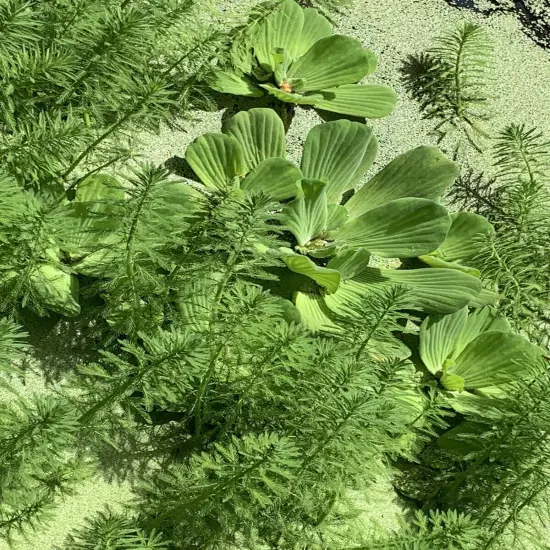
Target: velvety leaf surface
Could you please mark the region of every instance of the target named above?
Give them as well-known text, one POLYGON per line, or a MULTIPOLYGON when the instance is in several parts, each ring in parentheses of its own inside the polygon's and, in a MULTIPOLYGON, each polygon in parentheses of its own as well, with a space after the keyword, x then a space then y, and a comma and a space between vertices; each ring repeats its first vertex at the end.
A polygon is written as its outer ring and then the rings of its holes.
POLYGON ((264 93, 261 89, 257 87, 251 79, 245 75, 239 75, 235 73, 226 71, 221 71, 216 73, 215 77, 209 82, 211 88, 221 93, 243 96, 250 97, 260 97, 264 95, 264 93))
POLYGON ((379 172, 352 197, 346 204, 350 218, 355 218, 368 211, 390 201, 406 197, 426 198, 437 201, 445 189, 451 185, 460 172, 457 164, 449 159, 436 147, 422 146, 398 156, 379 172))
POLYGON ((235 177, 246 174, 246 167, 242 148, 234 137, 219 133, 208 133, 201 136, 188 146, 185 157, 191 167, 206 187, 217 189, 223 189, 232 183, 235 177))
POLYGON ((296 292, 294 298, 295 304, 300 312, 302 321, 307 328, 313 332, 325 331, 328 332, 340 333, 344 330, 335 324, 330 317, 330 311, 327 307, 322 296, 320 294, 296 292))
POLYGON ((41 299, 47 308, 62 314, 69 316, 77 316, 80 312, 80 306, 78 303, 78 279, 74 276, 65 272, 56 266, 49 264, 42 264, 33 271, 30 278, 33 289, 41 299))
POLYGON ((443 242, 451 224, 451 220, 445 208, 428 199, 410 198, 404 198, 392 201, 367 212, 347 223, 331 235, 340 243, 348 247, 364 247, 374 254, 385 257, 411 258, 425 253, 443 242))
POLYGON ((431 373, 435 374, 442 369, 444 363, 451 355, 462 333, 468 317, 468 308, 465 307, 452 314, 448 315, 431 315, 426 318, 421 325, 419 337, 419 350, 420 356, 424 364, 431 373))
POLYGON ((223 124, 222 131, 236 139, 241 146, 247 168, 251 170, 263 161, 273 157, 286 158, 284 125, 281 119, 273 109, 257 108, 248 111, 243 111, 226 120, 223 124))
POLYGON ((368 267, 357 276, 352 279, 342 282, 337 292, 325 297, 328 307, 332 310, 343 315, 347 314, 370 292, 375 292, 385 285, 400 285, 411 290, 405 301, 412 308, 417 308, 428 313, 450 314, 454 312, 468 304, 481 291, 481 282, 476 278, 458 271, 443 269, 421 269, 401 270, 383 269, 368 267))
POLYGON ((264 20, 259 29, 253 46, 255 56, 267 72, 274 72, 276 64, 273 54, 277 48, 285 48, 293 58, 296 58, 301 50, 302 34, 302 30, 304 23, 304 11, 297 3, 292 0, 283 0, 279 6, 264 20))
POLYGON ((369 251, 363 248, 345 250, 339 253, 327 263, 327 268, 334 269, 340 272, 342 279, 351 279, 363 271, 368 265, 370 257, 369 251))
POLYGON ((327 203, 324 183, 316 180, 301 180, 302 196, 287 204, 283 210, 283 224, 287 229, 293 233, 299 245, 303 246, 313 239, 321 234, 326 228, 328 215, 327 210, 327 203))
POLYGON ((348 84, 336 87, 324 88, 321 91, 322 99, 319 99, 316 104, 317 108, 327 111, 334 112, 357 117, 363 117, 369 119, 375 119, 385 117, 392 113, 395 108, 397 101, 397 95, 393 88, 384 85, 370 84, 348 84))
POLYGON ((378 149, 378 143, 371 128, 363 124, 346 120, 338 120, 315 126, 309 133, 306 139, 301 163, 301 167, 304 177, 321 180, 327 182, 327 199, 329 203, 337 202, 342 194, 356 185, 371 166, 378 149))
POLYGON ((241 188, 246 192, 251 194, 260 192, 266 195, 270 195, 277 200, 282 200, 294 197, 298 194, 299 190, 298 183, 302 178, 302 173, 296 166, 289 161, 281 158, 269 158, 257 165, 254 169, 241 183, 241 188))
POLYGON ((300 91, 305 92, 316 91, 358 82, 367 74, 374 71, 376 67, 376 55, 362 47, 360 42, 350 37, 339 35, 331 35, 318 41, 302 56, 293 63, 288 72, 288 80, 299 80, 303 82, 300 91))
POLYGON ((291 255, 282 258, 286 265, 294 272, 308 277, 315 281, 316 283, 325 288, 331 293, 336 292, 339 286, 341 278, 339 271, 333 269, 317 266, 312 260, 305 256, 299 255, 291 255))
POLYGON ((455 366, 449 371, 453 374, 460 376, 465 380, 465 389, 479 389, 509 382, 520 379, 529 374, 541 356, 542 350, 534 346, 524 338, 518 335, 496 331, 488 331, 481 334, 468 345, 457 358, 455 366))

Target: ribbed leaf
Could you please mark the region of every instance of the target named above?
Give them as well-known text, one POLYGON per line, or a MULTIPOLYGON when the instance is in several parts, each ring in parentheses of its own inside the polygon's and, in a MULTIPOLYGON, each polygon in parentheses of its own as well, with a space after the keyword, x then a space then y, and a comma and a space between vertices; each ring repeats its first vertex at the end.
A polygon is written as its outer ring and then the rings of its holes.
POLYGON ((117 179, 109 175, 97 174, 87 178, 78 184, 76 189, 75 198, 67 207, 65 220, 68 226, 63 232, 63 247, 76 255, 82 255, 103 242, 107 236, 119 227, 123 210, 122 202, 125 197, 124 189, 117 179))
POLYGON ((451 355, 462 333, 468 317, 468 308, 465 307, 452 314, 443 316, 439 315, 431 315, 426 318, 421 325, 419 337, 419 350, 420 356, 424 364, 431 373, 435 374, 441 370, 445 362, 451 355))
POLYGON ((331 293, 336 292, 339 286, 341 278, 339 271, 332 269, 317 266, 312 260, 305 256, 299 255, 290 255, 282 258, 291 271, 308 277, 331 293))
POLYGON ((464 272, 477 277, 480 277, 480 272, 478 269, 468 266, 463 265, 459 263, 446 261, 436 256, 430 255, 423 255, 419 256, 420 260, 431 267, 437 268, 454 269, 464 272))
POLYGON ((242 149, 239 143, 234 137, 219 133, 205 133, 188 146, 185 156, 186 160, 207 188, 223 189, 232 184, 235 177, 246 174, 246 167, 242 149))
POLYGON ((451 185, 460 172, 457 164, 449 159, 437 148, 425 146, 420 146, 397 157, 392 161, 357 192, 346 204, 350 218, 355 218, 368 211, 392 200, 407 197, 425 198, 437 201, 445 189, 451 185))
POLYGON ((323 88, 321 91, 322 98, 317 102, 316 106, 320 109, 327 111, 339 113, 351 116, 375 119, 384 117, 392 113, 397 103, 397 95, 393 88, 384 85, 370 84, 349 84, 330 88, 323 88))
POLYGON ((321 295, 312 293, 296 292, 294 297, 294 301, 296 306, 300 312, 302 322, 307 328, 313 332, 318 332, 322 331, 327 332, 340 333, 344 330, 335 324, 330 317, 331 312, 327 307, 321 295))
POLYGON ((50 264, 41 264, 32 273, 30 279, 34 292, 39 296, 47 308, 67 316, 77 316, 80 312, 80 306, 78 303, 78 281, 76 277, 67 273, 55 266, 50 264))
POLYGON ((226 120, 223 125, 222 131, 236 139, 240 144, 248 170, 252 169, 265 160, 273 157, 286 158, 285 143, 285 134, 283 122, 273 109, 256 108, 248 111, 243 111, 226 120))
POLYGON ((457 358, 455 366, 450 371, 453 375, 461 376, 465 381, 465 389, 478 389, 503 384, 520 379, 531 373, 542 355, 542 350, 534 346, 521 336, 497 331, 489 331, 481 334, 470 343, 457 358))
POLYGON ((301 38, 304 21, 304 11, 297 3, 292 0, 283 0, 279 6, 264 20, 259 28, 253 45, 254 49, 254 53, 262 67, 268 72, 274 72, 276 67, 276 62, 273 54, 274 54, 277 48, 285 48, 289 53, 292 58, 296 58, 301 49, 301 38))
POLYGON ((299 193, 299 188, 298 184, 302 177, 301 171, 293 164, 289 161, 281 158, 269 158, 256 166, 252 172, 242 181, 241 188, 247 193, 261 193, 271 196, 277 200, 282 200, 294 197, 299 193))
POLYGON ((261 84, 260 87, 264 89, 279 100, 287 103, 311 105, 315 106, 318 101, 322 99, 322 95, 318 94, 303 95, 296 93, 289 93, 279 89, 271 84, 261 84))
POLYGON ((335 230, 339 228, 346 223, 348 216, 345 206, 337 204, 328 204, 328 215, 326 231, 330 231, 335 230))
POLYGON ((464 261, 482 251, 487 242, 489 236, 494 233, 494 229, 487 219, 479 215, 469 212, 460 212, 452 214, 452 224, 448 234, 444 242, 434 254, 442 258, 447 261, 454 262, 464 261))
POLYGON ((315 180, 301 180, 302 196, 287 204, 283 210, 283 224, 287 229, 293 233, 299 245, 304 246, 314 238, 319 236, 325 229, 327 224, 327 204, 325 187, 325 183, 315 180))
POLYGON ((363 248, 359 248, 357 249, 345 250, 339 253, 327 263, 327 268, 334 269, 340 272, 342 279, 350 279, 361 273, 368 265, 370 257, 369 251, 363 248))
POLYGON ((298 41, 296 45, 295 58, 299 57, 305 53, 319 40, 332 34, 332 28, 330 22, 314 8, 307 8, 303 10, 304 20, 303 27, 298 41))
POLYGON ((221 93, 251 97, 260 97, 264 95, 264 93, 261 89, 257 87, 251 79, 245 75, 239 75, 235 73, 227 71, 221 71, 216 73, 214 77, 209 83, 211 88, 221 93))
POLYGON ((473 310, 468 316, 465 324, 461 333, 456 341, 451 353, 450 358, 455 360, 465 347, 482 333, 488 331, 497 331, 506 333, 511 330, 510 323, 495 310, 489 307, 473 310))
POLYGON ((318 41, 302 56, 293 63, 288 72, 288 79, 291 83, 296 80, 302 82, 298 91, 303 92, 316 91, 358 82, 366 75, 373 72, 376 68, 376 57, 373 52, 365 49, 358 40, 343 35, 331 35, 318 41))
POLYGON ((445 208, 428 199, 412 198, 405 198, 395 200, 371 210, 352 220, 330 235, 339 243, 351 248, 362 247, 379 256, 388 257, 410 258, 423 254, 437 246, 443 242, 451 224, 451 220, 445 208))
POLYGON ((304 148, 301 164, 301 169, 305 177, 327 182, 327 199, 329 203, 338 202, 342 194, 356 185, 371 166, 377 152, 378 144, 371 128, 363 124, 346 120, 339 120, 315 126, 308 134, 304 148))
POLYGON ((405 300, 412 308, 431 313, 447 314, 452 313, 465 306, 481 291, 481 282, 476 278, 458 271, 443 269, 427 269, 399 270, 383 269, 368 267, 357 276, 352 279, 342 282, 337 292, 324 298, 329 308, 337 313, 344 315, 354 308, 368 292, 377 292, 387 285, 399 285, 411 289, 405 300))

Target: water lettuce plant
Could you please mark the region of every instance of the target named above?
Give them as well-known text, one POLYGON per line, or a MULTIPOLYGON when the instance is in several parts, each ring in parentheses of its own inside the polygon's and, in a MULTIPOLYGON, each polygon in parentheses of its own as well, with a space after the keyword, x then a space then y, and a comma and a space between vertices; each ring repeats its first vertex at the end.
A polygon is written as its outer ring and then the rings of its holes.
POLYGON ((365 295, 389 285, 406 286, 410 291, 407 298, 408 307, 431 313, 446 314, 459 310, 477 298, 483 288, 475 271, 463 268, 458 263, 468 251, 465 242, 476 239, 490 224, 481 223, 473 228, 454 220, 440 203, 440 196, 458 175, 458 166, 435 148, 422 146, 398 156, 372 178, 343 205, 342 198, 358 184, 374 161, 379 145, 369 126, 346 120, 333 121, 314 127, 307 137, 299 169, 285 158, 285 140, 283 123, 273 110, 254 109, 239 113, 225 122, 221 133, 204 134, 188 147, 185 158, 207 188, 216 189, 233 187, 246 194, 264 194, 282 202, 279 214, 280 225, 292 239, 292 246, 273 250, 260 247, 261 251, 281 258, 295 277, 284 276, 282 293, 292 296, 305 324, 315 330, 326 329, 337 330, 337 326, 330 318, 334 315, 352 316, 365 295), (388 269, 372 266, 371 256, 402 259, 444 257, 436 267, 411 269, 388 269))
POLYGON ((543 354, 542 350, 523 337, 510 332, 510 323, 489 306, 469 312, 465 307, 447 316, 430 315, 421 324, 419 338, 419 353, 423 363, 429 372, 438 377, 441 384, 446 390, 458 392, 459 397, 463 392, 468 396, 478 395, 491 397, 502 395, 509 384, 533 375, 533 368, 543 354))
POLYGON ((340 35, 333 35, 330 22, 313 8, 302 8, 293 0, 283 0, 279 6, 248 33, 243 40, 235 42, 232 54, 232 66, 227 70, 217 72, 210 82, 212 88, 222 93, 245 96, 255 98, 268 94, 283 102, 294 104, 310 105, 318 109, 354 116, 370 118, 379 118, 390 114, 396 104, 396 94, 390 87, 376 84, 358 84, 363 78, 376 70, 377 59, 374 53, 364 48, 358 40, 340 35))

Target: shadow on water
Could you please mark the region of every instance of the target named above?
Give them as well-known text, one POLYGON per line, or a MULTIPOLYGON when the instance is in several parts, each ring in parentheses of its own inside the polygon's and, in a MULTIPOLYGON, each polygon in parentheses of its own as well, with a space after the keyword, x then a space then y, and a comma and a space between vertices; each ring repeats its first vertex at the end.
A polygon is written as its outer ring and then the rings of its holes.
POLYGON ((456 8, 465 9, 485 15, 489 15, 493 13, 506 13, 515 15, 519 20, 523 28, 523 32, 537 44, 546 50, 550 50, 550 18, 547 16, 550 12, 550 0, 546 0, 542 2, 542 7, 538 2, 535 6, 524 0, 514 0, 512 5, 506 6, 494 0, 489 0, 494 7, 485 9, 479 8, 477 0, 445 0, 448 4, 456 8))

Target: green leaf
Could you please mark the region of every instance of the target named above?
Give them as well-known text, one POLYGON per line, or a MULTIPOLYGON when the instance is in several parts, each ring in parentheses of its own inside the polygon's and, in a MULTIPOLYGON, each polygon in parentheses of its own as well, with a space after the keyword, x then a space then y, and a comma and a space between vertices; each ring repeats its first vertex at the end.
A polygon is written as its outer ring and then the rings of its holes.
POLYGON ((233 184, 235 177, 246 174, 246 166, 242 149, 239 143, 234 137, 219 133, 206 133, 198 138, 188 146, 185 156, 186 160, 206 187, 213 189, 224 189, 233 184))
POLYGON ((346 205, 350 218, 355 218, 370 210, 393 200, 406 197, 413 197, 430 199, 438 202, 444 190, 450 186, 459 174, 459 168, 457 164, 449 159, 437 148, 425 146, 420 146, 397 157, 378 173, 349 200, 346 205))
POLYGON ((322 98, 317 101, 316 107, 323 110, 358 117, 363 117, 369 119, 375 119, 385 117, 392 113, 395 108, 397 101, 397 95, 393 88, 385 85, 369 84, 349 84, 331 88, 324 88, 320 91, 322 98))
POLYGON ((421 359, 428 370, 434 375, 441 370, 445 362, 451 355, 459 339, 466 324, 468 316, 468 308, 465 307, 452 314, 448 315, 429 315, 423 322, 420 327, 419 342, 419 351, 421 359))
POLYGON ((260 64, 267 72, 274 72, 276 67, 276 60, 274 54, 277 48, 285 48, 289 53, 292 58, 296 58, 300 49, 301 38, 304 21, 304 11, 297 3, 292 0, 283 0, 279 6, 261 23, 253 45, 254 49, 254 53, 260 64))
POLYGON ((77 316, 80 312, 80 306, 78 303, 78 281, 76 277, 51 264, 41 264, 31 274, 30 279, 33 289, 42 300, 47 308, 67 316, 77 316))
POLYGON ((305 53, 317 42, 321 39, 331 35, 332 33, 332 28, 330 22, 314 8, 307 8, 303 10, 304 20, 302 30, 299 39, 296 44, 296 48, 294 57, 297 58, 305 53))
POLYGON ((493 226, 483 217, 470 212, 459 212, 451 215, 452 220, 452 224, 445 240, 439 248, 433 255, 450 262, 462 262, 481 252, 486 245, 488 239, 494 232, 493 226))
POLYGON ((63 232, 63 247, 75 255, 84 255, 96 246, 102 244, 108 236, 119 228, 124 210, 122 203, 125 197, 124 189, 117 179, 109 175, 97 174, 87 178, 79 183, 76 189, 75 199, 68 204, 64 216, 63 223, 67 224, 63 232))
POLYGON ((215 73, 215 75, 209 83, 211 88, 221 93, 257 98, 263 96, 264 92, 254 84, 252 79, 245 75, 241 75, 227 71, 220 71, 215 73))
POLYGON ((509 323, 506 318, 502 316, 495 310, 489 307, 473 310, 468 316, 463 329, 453 347, 452 352, 449 356, 451 359, 455 360, 465 347, 482 333, 488 331, 510 332, 511 328, 509 323))
POLYGON ((340 272, 342 279, 350 279, 361 273, 368 265, 370 257, 369 251, 363 248, 345 250, 339 253, 327 263, 327 268, 334 269, 340 272))
POLYGON ((299 292, 295 292, 294 301, 297 308, 300 311, 302 323, 311 331, 315 333, 322 331, 325 332, 340 333, 344 330, 334 323, 330 317, 331 313, 327 307, 323 299, 319 294, 299 292))
POLYGON ((326 192, 324 183, 316 180, 304 180, 301 181, 302 196, 288 203, 283 209, 283 218, 282 222, 285 227, 294 234, 299 246, 304 246, 324 231, 326 227, 328 218, 326 192))
POLYGON ((404 300, 411 309, 417 309, 429 313, 450 314, 467 305, 481 291, 481 282, 476 278, 458 271, 443 269, 425 269, 395 270, 368 267, 352 279, 342 282, 337 292, 324 297, 329 308, 337 313, 344 315, 353 310, 369 292, 378 292, 388 285, 398 285, 410 289, 409 293, 404 300))
POLYGON ((358 82, 366 75, 373 72, 376 68, 376 57, 374 53, 363 48, 359 41, 350 37, 339 35, 332 35, 321 39, 312 45, 310 49, 293 63, 288 72, 288 79, 291 83, 295 80, 303 81, 299 91, 304 92, 316 91, 358 82))
POLYGON ((484 287, 475 299, 470 303, 471 307, 482 308, 490 305, 494 305, 498 303, 500 296, 497 292, 490 289, 484 287))
POLYGON ((415 257, 433 249, 443 242, 451 224, 451 220, 445 208, 428 199, 412 198, 404 198, 395 200, 367 212, 347 223, 330 235, 340 243, 349 248, 362 247, 379 256, 406 258, 415 257))
POLYGON ((442 259, 436 256, 428 255, 421 255, 417 258, 431 267, 437 268, 454 269, 467 273, 476 277, 480 277, 480 271, 477 269, 469 266, 465 266, 461 264, 454 262, 449 262, 442 259))
POLYGON ((466 346, 457 358, 454 366, 450 372, 455 375, 460 376, 465 380, 465 389, 478 389, 503 384, 523 378, 533 372, 542 355, 542 351, 521 336, 497 331, 488 331, 482 333, 466 346))
POLYGON ((288 103, 298 104, 311 105, 315 106, 318 100, 322 99, 322 95, 318 94, 303 95, 296 93, 289 93, 279 89, 271 84, 261 84, 260 86, 280 101, 288 103))
POLYGON ((222 132, 236 138, 242 149, 246 165, 249 171, 254 168, 264 160, 275 157, 283 159, 286 157, 285 144, 285 134, 283 122, 274 110, 263 108, 256 108, 247 111, 243 111, 226 120, 223 125, 222 132))
MULTIPOLYGON (((113 245, 95 251, 89 254, 82 260, 72 266, 73 271, 90 277, 105 278, 114 278, 117 274, 117 267, 121 257, 122 251, 113 245)), ((106 246, 109 244, 105 242, 106 246)))
POLYGON ((337 204, 329 204, 327 208, 328 215, 326 231, 331 231, 337 229, 346 223, 348 215, 345 207, 337 204))
POLYGON ((444 374, 441 378, 441 383, 447 390, 454 391, 458 391, 460 392, 464 390, 465 386, 465 380, 460 376, 450 373, 452 374, 444 374))
POLYGON ((291 271, 308 277, 327 290, 332 293, 336 292, 339 286, 341 278, 339 271, 318 266, 310 259, 305 256, 299 255, 290 255, 282 258, 291 271))
POLYGON ((302 177, 301 171, 293 164, 289 161, 281 158, 270 158, 257 165, 254 169, 241 183, 241 188, 248 194, 261 193, 271 196, 277 200, 284 200, 295 196, 299 193, 300 189, 298 185, 302 177))
POLYGON ((327 182, 327 199, 329 203, 339 202, 341 195, 346 191, 353 188, 358 183, 374 161, 378 148, 377 140, 371 128, 363 124, 346 120, 339 120, 315 126, 309 133, 306 139, 301 164, 301 168, 305 178, 310 178, 327 182))
POLYGON ((178 291, 178 297, 176 301, 176 307, 182 316, 184 323, 197 332, 201 332, 207 329, 210 321, 213 303, 219 282, 222 278, 222 274, 218 272, 212 272, 209 278, 203 278, 191 281, 178 291))

